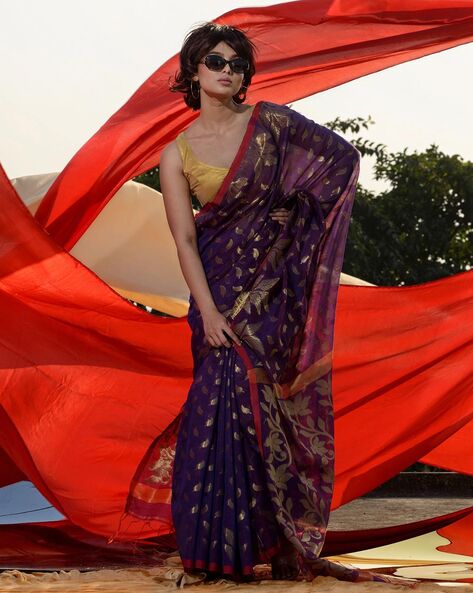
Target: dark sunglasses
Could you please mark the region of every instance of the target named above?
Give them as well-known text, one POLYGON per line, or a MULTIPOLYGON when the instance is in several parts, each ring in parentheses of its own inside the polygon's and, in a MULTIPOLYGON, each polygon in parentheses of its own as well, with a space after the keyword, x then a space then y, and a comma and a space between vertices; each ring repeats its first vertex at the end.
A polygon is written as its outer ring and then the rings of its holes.
POLYGON ((202 63, 206 65, 209 70, 218 72, 223 70, 226 64, 229 64, 233 72, 240 74, 246 72, 250 66, 248 60, 238 57, 228 60, 219 55, 215 54, 209 54, 203 59, 202 63))

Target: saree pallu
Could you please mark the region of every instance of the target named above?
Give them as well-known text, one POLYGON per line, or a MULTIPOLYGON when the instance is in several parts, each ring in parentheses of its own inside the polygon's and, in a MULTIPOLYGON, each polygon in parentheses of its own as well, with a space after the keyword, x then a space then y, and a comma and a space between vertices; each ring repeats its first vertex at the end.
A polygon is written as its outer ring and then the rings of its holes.
MULTIPOLYGON (((252 575, 254 565, 272 558, 286 537, 309 565, 318 559, 323 545, 329 516, 334 476, 334 425, 331 386, 334 317, 340 275, 360 163, 360 153, 341 136, 284 105, 267 102, 257 102, 235 159, 214 199, 195 216, 199 252, 214 301, 243 344, 216 348, 205 343, 202 317, 191 294, 187 319, 192 331, 193 381, 178 420, 154 443, 152 451, 136 475, 127 511, 148 518, 165 510, 163 502, 172 487, 171 509, 177 544, 184 567, 240 577, 252 575), (285 207, 291 212, 284 226, 269 217, 271 209, 285 207), (146 500, 139 493, 146 489, 146 500)), ((347 580, 355 580, 353 571, 334 569, 333 574, 347 580)))

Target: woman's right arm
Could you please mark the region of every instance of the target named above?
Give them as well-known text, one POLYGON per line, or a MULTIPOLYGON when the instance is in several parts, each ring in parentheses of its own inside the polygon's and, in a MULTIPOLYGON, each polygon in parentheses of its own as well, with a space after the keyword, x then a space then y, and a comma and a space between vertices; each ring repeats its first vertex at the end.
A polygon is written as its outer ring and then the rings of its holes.
POLYGON ((239 339, 228 324, 226 318, 218 310, 213 299, 207 280, 198 249, 195 224, 189 187, 188 183, 182 171, 182 161, 176 142, 172 142, 166 146, 161 155, 159 171, 161 187, 167 220, 176 245, 178 257, 183 275, 194 299, 202 315, 206 337, 212 346, 231 346, 222 331, 223 329, 235 342, 240 343, 239 339))

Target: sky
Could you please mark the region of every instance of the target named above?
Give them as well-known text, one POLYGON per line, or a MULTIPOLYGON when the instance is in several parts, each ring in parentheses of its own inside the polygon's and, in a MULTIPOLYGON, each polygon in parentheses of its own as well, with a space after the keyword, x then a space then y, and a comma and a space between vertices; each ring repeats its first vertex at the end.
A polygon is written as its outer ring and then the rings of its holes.
MULTIPOLYGON (((62 170, 73 155, 164 61, 179 51, 186 33, 194 26, 238 7, 271 5, 275 1, 203 0, 196 2, 162 2, 147 0, 82 0, 74 3, 61 0, 7 0, 1 0, 0 49, 3 86, 0 96, 0 161, 10 178, 62 170)), ((375 122, 362 136, 374 141, 386 144, 389 150, 424 150, 435 142, 445 154, 459 154, 466 160, 473 160, 472 76, 473 47, 470 43, 396 66, 292 103, 292 107, 320 124, 336 118, 371 117, 375 122)), ((371 159, 363 158, 359 182, 373 190, 385 187, 373 179, 371 159)))

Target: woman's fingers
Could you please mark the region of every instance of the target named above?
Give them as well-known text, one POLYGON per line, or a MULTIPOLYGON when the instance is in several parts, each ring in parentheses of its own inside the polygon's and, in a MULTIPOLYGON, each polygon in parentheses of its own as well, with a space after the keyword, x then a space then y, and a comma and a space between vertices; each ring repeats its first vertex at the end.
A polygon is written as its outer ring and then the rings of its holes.
POLYGON ((226 347, 230 347, 231 345, 225 334, 223 328, 222 330, 221 328, 219 337, 220 339, 220 345, 224 345, 226 347))
POLYGON ((236 335, 230 327, 226 327, 221 329, 221 333, 211 335, 207 335, 206 338, 210 346, 215 347, 220 347, 222 346, 229 347, 232 345, 229 341, 229 337, 237 344, 241 346, 242 343, 238 336, 236 335))
POLYGON ((232 343, 241 346, 241 341, 238 335, 233 330, 225 316, 218 312, 216 315, 210 316, 204 320, 205 337, 204 338, 211 347, 219 347, 223 346, 227 347, 231 347, 232 343))
POLYGON ((225 327, 225 331, 230 337, 233 341, 235 343, 241 346, 241 341, 237 334, 232 330, 230 326, 229 325, 226 329, 225 327))
POLYGON ((284 208, 276 208, 271 211, 270 210, 270 215, 273 220, 276 220, 282 224, 284 224, 287 222, 289 215, 289 210, 288 210, 284 208))
POLYGON ((207 334, 206 339, 208 343, 211 347, 215 347, 216 346, 214 342, 214 340, 210 335, 209 337, 207 334))
POLYGON ((283 225, 287 222, 287 218, 273 218, 273 220, 275 220, 279 223, 283 225))

